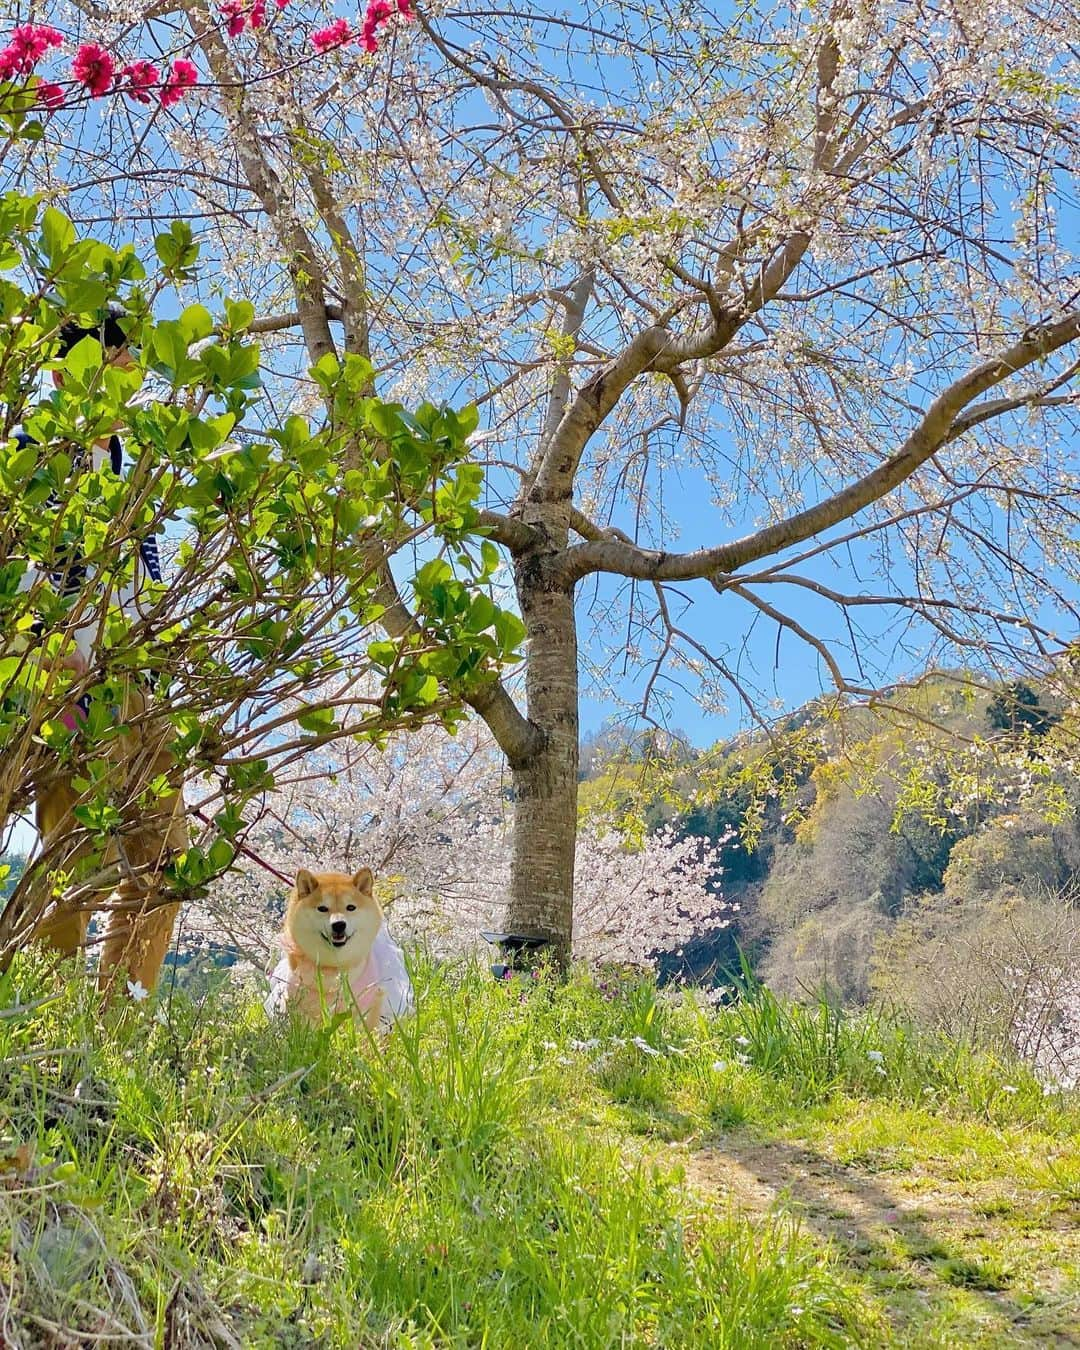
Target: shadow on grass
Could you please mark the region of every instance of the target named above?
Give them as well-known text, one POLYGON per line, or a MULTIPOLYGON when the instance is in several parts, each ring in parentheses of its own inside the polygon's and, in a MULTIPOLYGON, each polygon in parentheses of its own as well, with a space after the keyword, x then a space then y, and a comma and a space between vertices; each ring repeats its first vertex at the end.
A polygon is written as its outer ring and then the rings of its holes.
POLYGON ((797 1218, 806 1231, 828 1242, 867 1291, 876 1297, 903 1340, 932 1321, 936 1337, 974 1338, 974 1344, 1080 1346, 1074 1301, 1054 1295, 1027 1297, 1012 1292, 1017 1275, 1006 1255, 973 1257, 964 1247, 985 1240, 992 1216, 976 1196, 964 1203, 954 1195, 897 1195, 884 1180, 836 1162, 806 1146, 733 1134, 695 1150, 686 1161, 687 1180, 700 1193, 721 1196, 736 1209, 763 1214, 782 1210, 797 1218))

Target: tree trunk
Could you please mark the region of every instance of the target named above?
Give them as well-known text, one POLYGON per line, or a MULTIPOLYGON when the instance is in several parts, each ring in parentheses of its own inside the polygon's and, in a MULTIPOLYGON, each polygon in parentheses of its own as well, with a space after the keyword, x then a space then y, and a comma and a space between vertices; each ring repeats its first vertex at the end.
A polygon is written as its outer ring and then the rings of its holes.
POLYGON ((508 931, 546 938, 554 944, 557 958, 563 965, 569 960, 572 935, 574 870, 577 819, 577 778, 579 754, 577 640, 573 589, 551 589, 543 582, 535 554, 517 560, 516 581, 522 616, 529 636, 526 680, 527 716, 543 735, 536 752, 512 765, 515 806, 511 883, 507 922, 508 931))

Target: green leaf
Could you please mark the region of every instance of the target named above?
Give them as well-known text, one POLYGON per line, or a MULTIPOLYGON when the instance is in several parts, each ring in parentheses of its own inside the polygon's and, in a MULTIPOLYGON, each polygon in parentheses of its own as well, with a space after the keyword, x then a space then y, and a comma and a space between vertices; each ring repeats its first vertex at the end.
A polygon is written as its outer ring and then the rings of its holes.
POLYGON ((206 855, 198 846, 194 845, 178 856, 173 864, 166 868, 166 873, 179 886, 189 888, 200 885, 206 879, 208 872, 206 855))
POLYGON ((17 449, 7 460, 5 466, 5 477, 19 485, 33 471, 37 464, 42 450, 38 445, 30 444, 17 449))
POLYGON ((192 227, 185 221, 177 220, 172 222, 169 232, 155 236, 155 251, 168 273, 178 277, 185 276, 198 258, 199 245, 193 241, 192 227))
POLYGON ((75 241, 75 229, 70 219, 61 212, 52 207, 47 207, 42 218, 41 238, 44 249, 53 265, 57 264, 71 248, 75 241))
POLYGON ((163 364, 174 371, 179 370, 187 359, 187 342, 182 331, 175 321, 163 321, 155 327, 151 343, 152 351, 163 364))
POLYGON ((376 666, 387 669, 393 665, 398 655, 398 650, 395 643, 387 640, 380 640, 369 644, 367 650, 368 659, 376 666))
POLYGON ((429 705, 434 703, 438 700, 440 692, 439 682, 434 675, 429 675, 420 683, 415 696, 417 702, 423 705, 429 705))
POLYGON ((213 332, 214 327, 213 318, 207 309, 201 304, 195 304, 185 308, 178 321, 181 329, 189 345, 210 336, 213 332))
POLYGON ((94 337, 86 336, 76 343, 64 360, 63 367, 65 374, 75 383, 84 388, 92 382, 94 376, 101 372, 103 364, 103 354, 100 342, 94 337))
POLYGON ((526 629, 521 619, 510 611, 502 610, 497 613, 495 620, 495 629, 502 651, 507 654, 515 652, 526 635, 526 629))
POLYGON ((469 612, 469 628, 471 632, 477 633, 482 632, 488 628, 494 623, 497 612, 496 607, 488 596, 481 594, 473 598, 469 612))
POLYGON ((429 590, 438 584, 452 579, 452 568, 442 559, 433 559, 421 567, 416 577, 416 584, 419 589, 429 590))
POLYGON ((207 857, 210 868, 215 872, 224 872, 231 864, 235 856, 235 849, 226 839, 218 837, 210 846, 207 857))
POLYGON ((247 330, 254 318, 255 312, 254 305, 247 301, 235 301, 225 298, 224 305, 227 325, 232 333, 237 334, 247 330))
POLYGON ((500 556, 497 548, 489 539, 483 539, 480 547, 482 563, 482 578, 486 578, 494 574, 500 564, 500 556))
POLYGON ((235 424, 235 419, 230 413, 218 417, 206 419, 191 419, 188 428, 188 437, 193 448, 203 453, 215 450, 223 443, 235 424))
POLYGON ((398 409, 389 404, 385 404, 378 400, 372 400, 367 411, 367 421, 369 425, 376 434, 385 439, 392 438, 401 431, 401 421, 398 409))
POLYGON ((305 731, 317 734, 321 734, 333 731, 335 724, 334 713, 332 709, 324 708, 310 710, 298 716, 297 721, 300 727, 305 731))
POLYGON ((312 377, 325 389, 329 389, 338 379, 340 372, 340 367, 337 357, 332 353, 326 353, 320 359, 310 370, 312 377))
POLYGON ((458 411, 457 416, 458 429, 463 442, 476 431, 479 421, 479 411, 475 405, 471 404, 458 411))

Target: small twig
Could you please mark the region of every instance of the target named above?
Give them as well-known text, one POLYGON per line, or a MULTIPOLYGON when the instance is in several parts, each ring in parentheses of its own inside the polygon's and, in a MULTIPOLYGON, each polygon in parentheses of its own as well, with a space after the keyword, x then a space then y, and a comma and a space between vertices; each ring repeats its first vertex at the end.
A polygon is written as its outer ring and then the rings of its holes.
POLYGON ((36 999, 29 1002, 15 1005, 9 1008, 0 1009, 0 1020, 11 1019, 32 1011, 55 1001, 59 998, 61 994, 51 994, 36 999))
MULTIPOLYGON (((235 844, 236 850, 248 857, 270 874, 282 881, 291 889, 294 883, 292 879, 279 871, 263 859, 248 846, 236 840, 235 844)), ((214 823, 198 808, 190 808, 190 814, 195 816, 206 825, 210 826, 214 823)))
POLYGON ((84 1050, 80 1047, 64 1047, 52 1049, 52 1048, 28 1052, 22 1055, 5 1057, 2 1062, 5 1066, 22 1064, 50 1058, 82 1054, 84 1050))

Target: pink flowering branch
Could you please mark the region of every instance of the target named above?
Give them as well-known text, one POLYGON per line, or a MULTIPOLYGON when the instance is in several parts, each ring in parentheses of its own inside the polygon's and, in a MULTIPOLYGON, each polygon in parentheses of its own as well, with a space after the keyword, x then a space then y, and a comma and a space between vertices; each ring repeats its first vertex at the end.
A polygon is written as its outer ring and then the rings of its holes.
POLYGON ((33 73, 39 60, 53 47, 58 46, 63 42, 63 36, 59 31, 49 26, 26 24, 15 29, 7 47, 0 51, 0 79, 9 80, 18 75, 29 75, 33 73))
MULTIPOLYGON (((168 107, 180 100, 197 82, 198 72, 192 61, 176 59, 163 84, 158 67, 148 60, 140 59, 118 67, 115 56, 99 43, 83 43, 77 50, 71 65, 71 85, 84 89, 90 98, 101 98, 113 93, 121 93, 142 104, 149 104, 156 90, 161 106, 168 107)), ((64 40, 61 32, 49 26, 26 24, 15 29, 6 47, 0 50, 0 80, 8 81, 34 75, 38 64, 52 49, 61 46, 64 40)), ((67 97, 63 84, 40 78, 34 88, 36 104, 50 110, 64 106, 67 97)))
MULTIPOLYGON (((198 69, 189 58, 177 58, 164 78, 157 64, 142 58, 120 65, 114 53, 94 42, 80 44, 71 63, 71 80, 62 83, 38 78, 33 88, 36 105, 51 111, 62 107, 69 101, 64 83, 94 99, 119 93, 144 106, 156 100, 163 109, 179 103, 198 83, 198 69)), ((381 30, 396 17, 407 22, 415 17, 413 0, 369 0, 360 27, 355 30, 344 18, 311 34, 311 45, 319 56, 357 41, 368 54, 378 51, 381 30)), ((62 33, 48 25, 24 24, 15 28, 7 45, 0 52, 0 82, 36 76, 37 65, 65 40, 62 33)), ((267 26, 267 0, 224 0, 219 11, 229 37, 238 38, 248 29, 256 31, 267 26)), ((290 0, 274 0, 276 10, 285 10, 290 0)))

